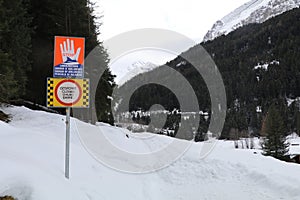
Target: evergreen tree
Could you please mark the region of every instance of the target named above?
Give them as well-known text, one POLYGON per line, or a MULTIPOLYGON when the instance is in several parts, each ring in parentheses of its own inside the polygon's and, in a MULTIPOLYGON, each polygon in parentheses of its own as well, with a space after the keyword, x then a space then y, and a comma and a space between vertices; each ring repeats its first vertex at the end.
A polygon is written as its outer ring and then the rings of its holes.
POLYGON ((111 124, 112 126, 114 123, 114 121, 111 109, 111 101, 113 97, 112 96, 113 89, 116 85, 114 81, 114 75, 112 75, 109 69, 105 70, 105 71, 98 84, 97 90, 95 96, 95 106, 96 104, 97 117, 98 121, 100 121, 111 124))
POLYGON ((90 108, 82 111, 82 120, 88 121, 95 123, 96 119, 113 124, 113 120, 110 107, 112 91, 115 84, 110 70, 106 70, 108 65, 109 59, 108 55, 102 44, 98 39, 100 25, 96 23, 97 18, 93 12, 94 5, 88 0, 30 0, 30 12, 33 19, 32 24, 34 31, 32 38, 32 71, 27 74, 31 84, 27 86, 27 94, 26 99, 38 104, 45 105, 46 89, 46 77, 52 77, 53 71, 53 66, 54 36, 72 36, 85 38, 85 56, 88 56, 90 52, 96 48, 97 54, 97 58, 95 58, 95 63, 89 66, 85 63, 85 78, 90 78, 90 100, 94 100, 94 96, 96 101, 90 101, 90 108), (91 109, 97 110, 97 116, 92 115, 91 109), (102 77, 97 77, 104 72, 102 77))
POLYGON ((30 63, 31 45, 31 26, 30 28, 31 18, 29 16, 27 11, 28 3, 26 0, 0 0, 0 74, 0 101, 8 101, 13 99, 17 99, 25 94, 25 88, 27 81, 26 72, 30 71, 31 61, 30 63))
MULTIPOLYGON (((229 34, 195 46, 182 54, 188 55, 195 60, 199 60, 200 45, 204 47, 214 60, 222 76, 226 90, 227 98, 228 113, 222 133, 221 138, 230 138, 230 132, 236 136, 242 133, 246 135, 247 130, 252 131, 255 135, 259 135, 259 130, 261 126, 263 116, 270 106, 274 98, 280 101, 286 101, 286 97, 293 99, 300 96, 300 53, 299 49, 300 43, 300 9, 298 8, 275 17, 261 24, 251 24, 244 26, 229 34), (236 109, 235 101, 239 101, 240 109, 236 109), (256 114, 256 107, 260 106, 261 110, 256 114), (268 43, 271 39, 272 43, 268 43)), ((210 97, 204 81, 199 76, 201 77, 189 62, 180 56, 171 61, 166 64, 183 75, 190 83, 198 98, 199 105, 201 110, 210 110, 210 97)), ((170 98, 169 92, 165 91, 161 88, 157 88, 155 93, 150 94, 149 87, 142 87, 132 99, 130 108, 134 109, 139 108, 146 110, 149 106, 149 98, 153 102, 159 103, 169 110, 181 107, 176 104, 176 98, 170 98)), ((288 128, 287 133, 295 130, 295 111, 292 107, 287 113, 287 105, 283 105, 279 108, 284 122, 284 127, 288 128)), ((148 76, 153 77, 165 68, 161 66, 151 71, 137 76, 125 83, 122 87, 126 88, 138 81, 147 79, 148 76)), ((164 80, 170 82, 175 77, 171 75, 164 77, 164 80)), ((180 84, 175 87, 181 87, 180 84)))
POLYGON ((282 116, 279 110, 277 105, 274 102, 269 108, 265 122, 265 129, 266 137, 264 140, 262 147, 263 147, 264 155, 275 157, 275 158, 284 160, 287 152, 287 146, 285 136, 285 129, 282 116))
POLYGON ((1 70, 0 79, 0 94, 1 94, 0 98, 0 102, 6 102, 9 100, 19 96, 18 91, 18 86, 17 82, 14 77, 16 77, 14 75, 15 73, 13 69, 13 61, 9 58, 8 54, 3 52, 0 49, 0 72, 1 70))
POLYGON ((298 135, 299 137, 300 135, 300 111, 297 111, 296 116, 296 132, 298 135))

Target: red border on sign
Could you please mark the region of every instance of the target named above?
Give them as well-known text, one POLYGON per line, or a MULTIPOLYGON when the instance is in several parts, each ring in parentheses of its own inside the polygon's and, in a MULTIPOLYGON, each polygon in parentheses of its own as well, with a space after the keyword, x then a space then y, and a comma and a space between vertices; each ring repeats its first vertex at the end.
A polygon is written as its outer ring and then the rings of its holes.
POLYGON ((76 81, 72 80, 63 80, 59 82, 56 86, 54 92, 55 97, 58 102, 64 106, 71 106, 76 104, 81 99, 82 93, 82 89, 78 83, 76 81), (79 89, 79 94, 77 99, 75 99, 77 100, 71 103, 65 103, 60 100, 57 96, 57 91, 59 86, 63 83, 65 83, 66 82, 70 82, 75 83, 75 84, 79 89))

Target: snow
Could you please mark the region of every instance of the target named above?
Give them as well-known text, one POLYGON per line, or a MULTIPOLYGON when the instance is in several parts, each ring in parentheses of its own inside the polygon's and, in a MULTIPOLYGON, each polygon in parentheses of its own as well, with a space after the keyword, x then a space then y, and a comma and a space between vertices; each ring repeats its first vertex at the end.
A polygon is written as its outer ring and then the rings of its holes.
POLYGON ((292 134, 287 137, 287 141, 289 144, 289 149, 288 153, 292 159, 294 157, 297 155, 300 155, 300 137, 295 133, 292 134))
POLYGON ((279 61, 275 60, 272 61, 267 63, 262 64, 258 63, 254 68, 254 70, 259 69, 264 69, 266 72, 268 69, 269 65, 278 65, 281 63, 279 61))
POLYGON ((253 68, 255 69, 259 69, 260 68, 265 70, 269 70, 268 69, 269 64, 258 64, 258 65, 253 68))
POLYGON ((121 67, 116 65, 115 67, 113 64, 112 69, 112 73, 117 76, 116 77, 115 80, 118 85, 120 86, 122 85, 131 79, 140 74, 148 72, 158 67, 159 66, 150 62, 138 61, 136 61, 131 64, 132 65, 121 67))
MULTIPOLYGON (((205 42, 211 40, 224 34, 226 35, 231 32, 242 26, 252 23, 262 23, 267 20, 273 17, 281 14, 285 12, 294 8, 298 8, 300 4, 300 0, 251 0, 233 11, 214 24, 211 30, 208 31, 203 40, 205 42)), ((267 41, 270 42, 272 41, 267 41)))
POLYGON ((293 99, 289 98, 286 98, 288 106, 288 107, 293 103, 296 101, 296 102, 300 102, 300 97, 297 97, 293 99))
POLYGON ((222 20, 225 25, 226 26, 222 27, 221 31, 225 33, 233 27, 237 26, 237 24, 239 24, 241 20, 243 20, 247 18, 251 15, 251 13, 258 9, 260 7, 268 5, 266 0, 254 0, 256 1, 251 1, 238 8, 233 12, 223 18, 222 20))
POLYGON ((186 61, 183 61, 179 62, 177 65, 176 63, 176 67, 179 67, 183 65, 186 65, 186 61))
POLYGON ((256 108, 256 112, 259 113, 263 112, 262 111, 262 107, 261 106, 257 106, 256 108))
POLYGON ((300 155, 300 143, 299 139, 297 140, 293 140, 289 149, 289 154, 292 158, 293 157, 296 155, 300 155))
MULTIPOLYGON (((150 200, 165 199, 179 200, 183 199, 196 200, 200 199, 215 200, 230 200, 235 199, 252 200, 256 199, 265 200, 279 199, 284 200, 298 200, 300 196, 300 165, 279 161, 273 158, 261 155, 259 150, 234 149, 233 141, 218 141, 212 152, 205 159, 200 159, 200 150, 204 143, 192 143, 184 155, 167 167, 150 173, 140 174, 127 173, 112 169, 94 159, 82 145, 76 130, 75 122, 79 123, 88 130, 96 127, 72 118, 71 129, 71 171, 69 180, 64 178, 65 116, 39 111, 33 111, 24 107, 5 107, 0 109, 12 115, 13 119, 9 124, 0 121, 0 196, 12 195, 20 200, 62 199, 83 200, 104 200, 125 199, 138 200, 143 199, 150 200)), ((119 148, 129 152, 142 153, 156 151, 176 139, 148 133, 133 134, 127 130, 99 123, 97 127, 119 148), (124 135, 129 133, 129 139, 124 135)), ((180 144, 188 141, 177 140, 180 144)), ((120 156, 114 159, 122 159, 120 156)))

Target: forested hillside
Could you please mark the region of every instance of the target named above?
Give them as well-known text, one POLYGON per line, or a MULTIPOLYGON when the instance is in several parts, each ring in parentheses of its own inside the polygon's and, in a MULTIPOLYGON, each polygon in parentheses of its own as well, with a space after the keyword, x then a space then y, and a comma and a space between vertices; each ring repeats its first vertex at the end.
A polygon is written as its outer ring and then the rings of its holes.
MULTIPOLYGON (((46 77, 52 77, 53 69, 54 36, 76 36, 85 38, 85 55, 87 56, 91 50, 98 46, 101 48, 102 55, 99 59, 96 68, 107 67, 109 60, 108 55, 97 38, 99 34, 99 24, 96 23, 96 18, 93 12, 93 5, 87 0, 0 0, 0 62, 1 60, 0 69, 1 74, 0 83, 0 102, 13 102, 20 99, 24 100, 28 100, 36 104, 45 105, 46 99, 46 77)), ((106 97, 111 94, 114 84, 113 77, 108 69, 101 80, 99 86, 101 93, 97 91, 97 99, 98 110, 98 118, 100 120, 112 123, 110 112, 110 100, 106 97)), ((85 74, 89 77, 88 68, 85 74)))
MULTIPOLYGON (((300 9, 295 9, 271 19, 262 24, 251 24, 241 28, 231 33, 226 36, 222 36, 212 41, 197 45, 185 52, 186 55, 193 55, 196 60, 199 49, 199 45, 202 45, 212 57, 219 69, 223 78, 226 89, 228 110, 225 125, 222 134, 222 138, 234 138, 251 135, 260 135, 269 108, 271 104, 276 104, 284 121, 283 126, 286 133, 300 130, 300 117, 299 113, 300 103, 296 98, 300 96, 300 9)), ((163 105, 168 109, 179 108, 174 95, 172 97, 171 92, 160 86, 156 85, 146 85, 138 90, 133 96, 131 100, 131 110, 135 110, 140 109, 145 110, 149 109, 149 103, 143 102, 159 103, 163 105)), ((200 109, 204 111, 210 111, 210 100, 207 89, 201 77, 193 67, 185 60, 180 56, 166 64, 183 74, 193 87, 198 98, 200 109)), ((146 79, 147 77, 159 72, 161 67, 151 72, 139 76, 125 84, 124 88, 128 87, 136 81, 146 79)), ((200 123, 200 129, 197 134, 203 134, 207 129, 208 123, 200 123)), ((172 76, 165 79, 172 79, 172 76)))

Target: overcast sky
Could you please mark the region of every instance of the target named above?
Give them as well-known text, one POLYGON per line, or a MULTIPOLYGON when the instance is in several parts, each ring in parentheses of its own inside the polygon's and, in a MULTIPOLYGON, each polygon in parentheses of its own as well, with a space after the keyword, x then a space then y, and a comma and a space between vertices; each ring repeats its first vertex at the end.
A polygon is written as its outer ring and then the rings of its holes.
MULTIPOLYGON (((131 30, 143 28, 159 28, 166 29, 180 33, 191 39, 197 43, 200 43, 206 33, 216 21, 221 19, 235 9, 249 1, 250 0, 91 0, 96 3, 96 15, 104 15, 101 19, 102 26, 100 28, 101 35, 98 37, 102 41, 107 41, 112 37, 131 30)), ((163 51, 152 51, 140 49, 140 50, 131 52, 125 55, 121 56, 116 60, 111 59, 110 66, 113 73, 117 76, 116 80, 117 84, 121 79, 127 79, 128 75, 133 72, 132 64, 137 62, 152 63, 156 65, 161 65, 177 56, 174 54, 166 53, 163 51)), ((180 52, 185 51, 193 45, 189 44, 190 46, 183 48, 180 52)), ((107 47, 108 53, 110 53, 110 49, 107 47)), ((179 45, 179 42, 175 42, 179 45)))
POLYGON ((228 14, 236 8, 249 1, 250 0, 169 0, 93 0, 98 4, 97 12, 103 14, 101 31, 102 35, 101 38, 104 40, 126 31, 139 28, 163 28, 178 32, 187 36, 199 42, 201 42, 206 32, 212 27, 213 23, 228 14))

